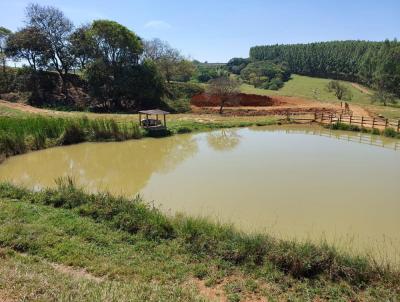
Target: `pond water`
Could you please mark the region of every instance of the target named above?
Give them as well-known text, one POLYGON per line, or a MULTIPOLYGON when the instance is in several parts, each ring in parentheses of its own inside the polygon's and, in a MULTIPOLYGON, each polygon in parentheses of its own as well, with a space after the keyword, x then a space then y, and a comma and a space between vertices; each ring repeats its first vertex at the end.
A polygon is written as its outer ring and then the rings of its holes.
POLYGON ((335 131, 309 126, 279 126, 219 130, 205 133, 180 135, 159 139, 147 139, 108 143, 87 143, 44 150, 10 158, 0 165, 0 180, 6 180, 37 189, 55 184, 54 180, 59 177, 70 176, 88 191, 107 190, 113 193, 131 196, 140 193, 147 201, 152 201, 164 211, 173 213, 182 212, 197 216, 208 216, 223 222, 229 222, 246 231, 266 231, 280 237, 317 240, 325 239, 329 242, 353 251, 371 253, 375 256, 397 262, 400 249, 400 148, 399 141, 357 133, 335 131))

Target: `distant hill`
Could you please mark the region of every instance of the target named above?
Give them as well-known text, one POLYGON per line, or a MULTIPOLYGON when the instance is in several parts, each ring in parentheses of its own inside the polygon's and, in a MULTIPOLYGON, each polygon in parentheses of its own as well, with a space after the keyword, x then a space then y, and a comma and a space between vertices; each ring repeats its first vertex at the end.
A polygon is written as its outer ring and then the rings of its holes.
POLYGON ((279 63, 283 63, 287 64, 291 72, 304 75, 347 80, 361 83, 370 86, 374 86, 391 92, 400 95, 400 43, 395 40, 382 42, 360 41, 350 41, 342 41, 320 42, 305 44, 272 45, 260 46, 255 46, 250 49, 250 60, 257 61, 270 60, 279 63))

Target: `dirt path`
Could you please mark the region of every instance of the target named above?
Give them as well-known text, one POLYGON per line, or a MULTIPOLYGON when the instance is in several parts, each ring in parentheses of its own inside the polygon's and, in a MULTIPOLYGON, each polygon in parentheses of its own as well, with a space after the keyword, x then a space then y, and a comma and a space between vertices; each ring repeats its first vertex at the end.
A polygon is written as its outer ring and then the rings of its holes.
MULTIPOLYGON (((311 112, 315 111, 320 112, 339 112, 342 108, 337 104, 320 102, 313 100, 306 99, 295 97, 291 97, 275 96, 276 99, 280 105, 274 106, 260 106, 230 107, 224 109, 225 113, 229 115, 241 115, 245 116, 258 115, 268 115, 281 114, 286 111, 295 112, 311 112)), ((26 104, 10 102, 2 100, 0 100, 0 105, 5 107, 23 112, 35 114, 58 115, 62 115, 66 116, 75 114, 72 112, 65 112, 39 108, 34 107, 26 104)), ((350 109, 354 115, 369 117, 372 115, 369 112, 360 106, 351 104, 350 109)), ((218 113, 219 107, 198 107, 192 106, 193 113, 218 113)))
POLYGON ((366 88, 362 86, 359 84, 355 83, 351 83, 352 87, 353 87, 362 92, 363 93, 367 94, 368 95, 372 95, 372 92, 366 88))
POLYGON ((7 102, 9 101, 0 100, 0 105, 2 105, 8 108, 21 111, 23 112, 37 114, 52 114, 59 115, 66 114, 66 112, 57 111, 48 109, 44 109, 31 106, 26 104, 21 103, 7 102))
MULTIPOLYGON (((273 106, 251 106, 231 107, 227 107, 224 109, 225 115, 241 115, 245 116, 258 115, 265 115, 284 114, 288 111, 292 113, 301 112, 324 112, 329 113, 340 112, 343 108, 338 104, 323 102, 295 97, 274 96, 274 97, 279 105, 273 106)), ((365 109, 358 105, 350 104, 350 109, 354 115, 368 117, 372 115, 365 109)), ((192 111, 195 113, 218 113, 220 107, 200 107, 192 106, 192 111)))

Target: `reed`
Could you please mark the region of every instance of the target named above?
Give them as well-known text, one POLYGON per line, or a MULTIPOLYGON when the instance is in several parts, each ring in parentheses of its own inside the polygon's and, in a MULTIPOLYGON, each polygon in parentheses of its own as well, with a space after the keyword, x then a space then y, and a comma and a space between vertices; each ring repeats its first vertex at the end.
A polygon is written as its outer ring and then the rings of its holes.
POLYGON ((24 153, 31 150, 38 150, 59 145, 66 145, 78 143, 85 141, 117 141, 131 139, 138 139, 143 135, 139 127, 136 123, 130 122, 118 123, 114 120, 110 119, 96 119, 90 120, 86 117, 80 118, 59 118, 38 116, 32 117, 3 117, 0 117, 0 158, 4 158, 10 156, 24 153))

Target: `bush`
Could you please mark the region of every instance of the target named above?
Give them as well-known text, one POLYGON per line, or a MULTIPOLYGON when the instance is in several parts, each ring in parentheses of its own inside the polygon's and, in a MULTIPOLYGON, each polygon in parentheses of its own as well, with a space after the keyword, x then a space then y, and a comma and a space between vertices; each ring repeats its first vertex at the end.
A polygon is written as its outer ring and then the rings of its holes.
POLYGON ((236 232, 232 227, 228 226, 213 224, 204 219, 198 218, 186 218, 182 220, 178 220, 176 225, 178 233, 182 237, 188 248, 194 253, 201 257, 211 255, 215 257, 219 257, 223 260, 236 264, 241 264, 245 263, 258 265, 263 263, 264 257, 266 253, 268 244, 267 237, 263 236, 251 236, 236 232))
POLYGON ((169 99, 165 99, 164 101, 168 107, 168 109, 174 113, 183 113, 190 112, 191 110, 190 103, 190 99, 188 98, 180 98, 175 100, 169 99))
POLYGON ((389 137, 395 138, 398 134, 396 130, 392 128, 386 128, 383 132, 384 136, 389 137))
POLYGON ((181 127, 176 130, 176 131, 178 134, 191 133, 192 131, 192 129, 188 127, 184 126, 181 127))
POLYGON ((27 151, 27 147, 25 143, 24 138, 22 135, 18 133, 14 133, 10 132, 0 131, 0 154, 3 154, 5 157, 18 154, 21 154, 27 151))
POLYGON ((371 133, 375 135, 380 135, 381 133, 381 131, 379 129, 375 128, 373 128, 371 133))
POLYGON ((61 144, 66 145, 74 144, 79 143, 85 141, 86 137, 85 133, 83 129, 78 123, 74 122, 72 122, 66 126, 65 130, 61 138, 61 144))

